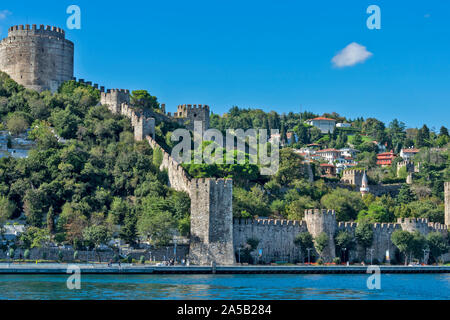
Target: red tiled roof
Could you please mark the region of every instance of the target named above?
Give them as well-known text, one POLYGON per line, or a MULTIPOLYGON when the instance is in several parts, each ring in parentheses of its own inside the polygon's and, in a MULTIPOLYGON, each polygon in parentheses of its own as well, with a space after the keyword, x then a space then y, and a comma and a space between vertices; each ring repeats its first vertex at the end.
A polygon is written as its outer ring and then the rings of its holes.
POLYGON ((320 163, 320 167, 336 167, 334 165, 326 163, 322 163, 321 165, 320 163))
POLYGON ((335 152, 340 153, 340 151, 336 149, 330 148, 326 149, 325 149, 317 151, 316 153, 332 152, 335 152))
POLYGON ((405 153, 417 153, 421 150, 413 148, 412 148, 410 149, 403 149, 402 152, 405 153))
POLYGON ((308 120, 308 121, 315 120, 324 120, 333 121, 337 121, 334 119, 323 117, 316 117, 316 118, 308 120))

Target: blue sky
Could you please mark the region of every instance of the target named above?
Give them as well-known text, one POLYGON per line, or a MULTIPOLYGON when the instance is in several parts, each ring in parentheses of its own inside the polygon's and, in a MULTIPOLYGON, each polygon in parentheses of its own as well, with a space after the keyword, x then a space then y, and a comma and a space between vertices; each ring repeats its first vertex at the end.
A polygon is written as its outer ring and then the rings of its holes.
POLYGON ((309 110, 320 114, 334 111, 348 117, 375 117, 387 122, 397 117, 411 127, 421 126, 425 123, 430 127, 450 126, 450 28, 448 21, 450 2, 438 0, 418 1, 370 1, 358 0, 336 1, 266 1, 236 0, 182 1, 58 1, 4 1, 0 7, 0 33, 5 38, 8 26, 19 24, 48 24, 66 28, 67 37, 75 43, 75 76, 104 85, 108 88, 146 89, 172 112, 178 104, 209 104, 215 113, 223 113, 233 105, 282 112, 309 110), (335 67, 331 59, 352 42, 363 47, 371 54, 364 62, 345 67, 335 67), (66 23, 67 18, 66 9, 71 3, 81 7, 82 30, 67 30, 66 23), (369 30, 366 25, 367 15, 366 10, 371 3, 381 7, 381 30, 369 30))

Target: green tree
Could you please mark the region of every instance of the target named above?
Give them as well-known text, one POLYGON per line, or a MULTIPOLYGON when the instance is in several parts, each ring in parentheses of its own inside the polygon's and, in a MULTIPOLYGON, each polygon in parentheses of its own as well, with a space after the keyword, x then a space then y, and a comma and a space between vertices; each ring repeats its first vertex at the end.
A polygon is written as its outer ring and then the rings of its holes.
POLYGON ((305 173, 302 157, 292 151, 294 150, 289 148, 285 148, 280 150, 280 161, 279 168, 273 179, 283 186, 287 186, 296 179, 300 179, 304 177, 305 173))
POLYGON ((303 262, 304 262, 307 251, 308 248, 312 248, 314 247, 314 243, 312 235, 308 232, 301 232, 296 236, 294 240, 294 244, 298 247, 299 247, 301 254, 303 258, 303 262))
POLYGON ((46 219, 47 221, 47 230, 49 231, 49 235, 50 234, 54 233, 55 229, 54 221, 55 217, 55 215, 52 205, 48 210, 46 219))
POLYGON ((365 221, 369 223, 393 222, 394 216, 387 211, 385 207, 378 204, 378 203, 375 202, 370 204, 368 209, 367 210, 363 210, 359 212, 357 221, 360 222, 365 221))
POLYGON ((449 246, 448 242, 440 232, 432 232, 427 235, 426 241, 430 251, 431 257, 432 257, 434 261, 439 261, 438 260, 440 256, 448 251, 450 246, 449 246))
POLYGON ((9 118, 7 122, 7 126, 8 130, 14 135, 17 135, 21 133, 25 132, 29 125, 27 118, 22 115, 23 114, 16 113, 9 117, 9 118))
POLYGON ((325 249, 328 245, 329 239, 328 235, 324 232, 322 232, 314 239, 315 241, 315 247, 318 252, 322 258, 322 255, 325 249))
POLYGON ((335 240, 336 250, 338 253, 338 255, 343 255, 343 259, 341 260, 345 261, 345 252, 349 252, 354 249, 355 245, 355 240, 353 236, 350 232, 346 231, 341 231, 336 235, 335 240), (345 251, 344 253, 344 249, 345 247, 345 251))
POLYGON ((4 196, 0 196, 0 228, 2 228, 6 221, 11 218, 11 217, 16 209, 16 207, 14 203, 10 201, 4 196))
POLYGON ((373 241, 374 234, 373 230, 372 225, 366 222, 362 222, 357 224, 357 226, 355 230, 355 237, 357 244, 359 244, 364 250, 364 257, 366 257, 366 253, 367 249, 368 248, 372 245, 373 241))
POLYGON ((346 189, 341 188, 337 188, 332 191, 321 198, 321 203, 322 207, 336 210, 336 217, 338 221, 347 221, 356 220, 358 212, 364 208, 364 204, 361 198, 360 193, 350 191, 346 189))
POLYGON ((397 197, 397 202, 400 204, 406 204, 411 202, 415 200, 416 198, 415 196, 410 189, 410 188, 407 184, 403 184, 401 188, 397 197))
POLYGON ((158 246, 163 246, 169 244, 171 239, 173 238, 173 230, 176 226, 175 221, 170 212, 166 211, 159 211, 154 212, 146 212, 142 214, 139 218, 137 222, 137 229, 139 234, 144 237, 150 238, 153 243, 158 246))
POLYGON ((159 102, 158 104, 157 99, 155 96, 151 96, 146 90, 134 90, 136 91, 132 91, 131 99, 131 103, 136 106, 139 107, 146 109, 159 109, 159 102))
POLYGON ((120 231, 120 237, 127 243, 133 245, 136 243, 137 237, 137 220, 136 215, 132 212, 128 212, 125 216, 122 227, 120 231))
POLYGON ((57 133, 62 137, 68 139, 75 138, 79 121, 81 120, 76 116, 69 110, 65 109, 66 110, 57 110, 53 111, 50 119, 51 123, 55 126, 57 133))
POLYGON ((85 228, 82 233, 84 241, 86 241, 89 245, 94 247, 99 259, 99 262, 101 262, 101 258, 99 253, 98 252, 97 248, 99 245, 107 243, 109 239, 110 241, 111 236, 109 231, 107 227, 103 225, 95 225, 85 228))
POLYGON ((405 255, 405 265, 409 264, 408 263, 408 256, 411 252, 413 249, 413 243, 414 239, 413 234, 407 231, 401 230, 397 230, 392 233, 391 238, 392 242, 399 250, 399 251, 405 255))
POLYGON ((19 238, 22 248, 30 249, 33 248, 40 248, 44 246, 48 243, 50 239, 50 235, 47 229, 43 229, 31 226, 27 228, 25 232, 21 234, 20 238, 19 238))

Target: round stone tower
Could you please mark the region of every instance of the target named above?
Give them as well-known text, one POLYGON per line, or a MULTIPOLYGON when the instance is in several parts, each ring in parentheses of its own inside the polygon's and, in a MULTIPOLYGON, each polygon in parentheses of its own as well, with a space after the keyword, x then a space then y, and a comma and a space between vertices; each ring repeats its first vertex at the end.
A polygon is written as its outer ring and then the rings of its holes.
POLYGON ((0 44, 0 70, 6 73, 14 80, 27 88, 39 91, 49 90, 55 92, 62 83, 73 78, 74 58, 74 44, 70 41, 65 39, 65 32, 62 28, 41 25, 38 27, 35 25, 20 25, 10 27, 8 33, 8 37, 2 40, 0 44))

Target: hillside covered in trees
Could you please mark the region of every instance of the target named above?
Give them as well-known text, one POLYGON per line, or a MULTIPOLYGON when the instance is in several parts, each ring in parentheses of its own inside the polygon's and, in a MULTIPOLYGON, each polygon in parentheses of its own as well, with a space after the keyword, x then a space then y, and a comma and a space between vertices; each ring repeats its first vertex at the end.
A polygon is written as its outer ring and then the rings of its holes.
MULTIPOLYGON (((1 128, 16 136, 29 130, 28 136, 37 143, 26 159, 0 158, 0 223, 18 218, 24 213, 27 223, 33 227, 27 231, 35 241, 49 237, 56 242, 92 247, 116 235, 133 245, 141 238, 150 238, 154 244, 168 243, 175 229, 181 235, 189 235, 189 196, 167 187, 167 174, 159 171, 160 155, 154 153, 147 142, 134 142, 130 120, 121 116, 111 114, 106 107, 99 105, 99 90, 72 81, 66 82, 54 95, 49 92, 38 93, 19 86, 5 74, 0 74, 0 106, 1 128)), ((332 133, 322 133, 316 128, 308 125, 303 121, 318 116, 309 112, 282 114, 232 107, 229 112, 221 116, 214 114, 210 118, 211 127, 224 131, 229 128, 279 129, 284 146, 280 151, 280 168, 274 176, 260 176, 257 165, 185 165, 190 175, 197 177, 233 177, 233 215, 238 218, 267 217, 302 219, 305 209, 322 208, 336 209, 338 221, 394 222, 398 217, 423 217, 442 223, 444 219, 443 182, 450 180, 449 133, 444 126, 437 133, 425 126, 419 129, 407 128, 397 119, 386 125, 377 119, 347 119, 335 113, 323 115, 350 124, 351 128, 338 128, 332 133), (321 178, 315 166, 311 165, 315 181, 311 183, 305 159, 294 151, 313 143, 322 148, 342 148, 350 146, 359 150, 358 164, 368 171, 370 182, 375 183, 390 181, 405 182, 404 178, 397 180, 396 160, 391 167, 383 168, 376 165, 376 156, 380 145, 398 152, 403 148, 414 146, 421 149, 413 160, 421 165, 412 185, 403 184, 398 197, 368 195, 362 199, 359 191, 333 187, 326 178, 321 178), (287 138, 288 132, 298 137, 293 141, 287 138)), ((170 149, 173 145, 170 139, 171 125, 158 122, 156 130, 158 142, 170 149)), ((138 91, 134 100, 141 102, 139 107, 158 108, 157 100, 146 92, 138 91)))

